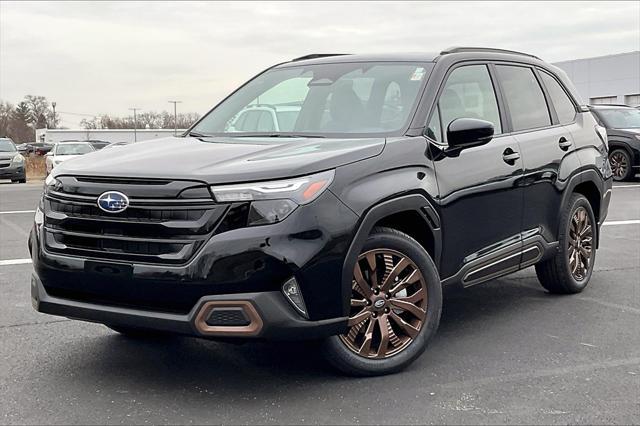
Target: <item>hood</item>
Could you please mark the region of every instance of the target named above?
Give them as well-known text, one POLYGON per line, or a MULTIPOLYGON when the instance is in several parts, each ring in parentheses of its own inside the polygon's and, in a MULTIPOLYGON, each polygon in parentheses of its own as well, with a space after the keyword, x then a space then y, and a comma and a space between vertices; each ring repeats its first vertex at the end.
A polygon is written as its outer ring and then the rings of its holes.
POLYGON ((0 160, 9 160, 19 154, 19 152, 0 152, 0 160))
POLYGON ((207 138, 171 137, 127 145, 115 150, 109 149, 87 154, 56 168, 56 175, 65 174, 96 176, 154 178, 199 180, 209 183, 222 183, 283 178, 308 174, 329 169, 375 156, 381 153, 385 144, 385 138, 329 139, 309 138, 207 138))
POLYGON ((63 162, 76 158, 83 156, 81 155, 57 155, 52 157, 52 160, 58 163, 63 162))

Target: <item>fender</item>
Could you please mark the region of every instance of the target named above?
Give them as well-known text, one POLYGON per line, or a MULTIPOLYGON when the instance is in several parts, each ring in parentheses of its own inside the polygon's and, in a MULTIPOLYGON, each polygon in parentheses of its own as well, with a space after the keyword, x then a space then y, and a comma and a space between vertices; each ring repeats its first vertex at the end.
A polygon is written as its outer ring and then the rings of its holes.
POLYGON ((346 255, 342 271, 343 293, 343 311, 345 316, 349 316, 352 277, 357 258, 361 251, 367 238, 377 222, 386 217, 400 212, 411 211, 417 212, 431 231, 434 237, 434 261, 438 266, 440 258, 442 243, 441 236, 440 219, 434 207, 425 196, 418 194, 410 194, 387 200, 373 206, 363 215, 357 230, 346 255))
POLYGON ((608 142, 609 153, 610 152, 615 149, 624 149, 630 155, 632 163, 631 166, 633 167, 637 165, 640 161, 640 151, 636 148, 635 148, 623 138, 616 136, 610 136, 608 142))
POLYGON ((586 182, 590 182, 594 184, 598 191, 600 202, 600 208, 598 212, 594 212, 598 217, 598 223, 595 235, 596 249, 599 246, 600 228, 606 214, 608 204, 611 193, 611 179, 605 180, 598 170, 594 168, 591 168, 577 172, 569 178, 563 191, 561 206, 564 206, 558 213, 557 219, 556 223, 560 223, 560 218, 564 208, 567 204, 569 198, 577 186, 586 182))

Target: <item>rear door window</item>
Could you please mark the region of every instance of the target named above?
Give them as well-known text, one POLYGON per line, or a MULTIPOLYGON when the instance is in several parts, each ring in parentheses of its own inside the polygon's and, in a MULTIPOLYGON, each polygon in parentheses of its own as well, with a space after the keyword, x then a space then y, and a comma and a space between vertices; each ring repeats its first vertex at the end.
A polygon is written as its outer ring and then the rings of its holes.
POLYGON ((543 127, 551 125, 551 118, 543 92, 538 82, 532 69, 527 67, 517 66, 498 65, 496 68, 503 92, 506 99, 513 128, 514 131, 521 131, 543 127))

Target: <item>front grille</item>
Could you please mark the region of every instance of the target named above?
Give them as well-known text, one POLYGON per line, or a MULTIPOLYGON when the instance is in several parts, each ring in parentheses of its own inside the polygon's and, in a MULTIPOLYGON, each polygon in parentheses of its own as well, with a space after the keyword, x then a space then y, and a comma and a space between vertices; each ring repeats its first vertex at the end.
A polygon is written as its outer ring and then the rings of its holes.
POLYGON ((86 258, 142 263, 167 264, 183 264, 189 261, 215 231, 229 207, 215 203, 211 198, 194 198, 195 194, 208 195, 207 187, 198 182, 161 180, 156 181, 144 180, 62 176, 57 178, 60 183, 44 196, 44 239, 47 251, 86 258), (97 207, 97 198, 103 193, 112 189, 130 196, 130 207, 120 213, 108 213, 97 207))
POLYGON ((10 163, 0 163, 0 168, 5 168, 10 166, 10 163))

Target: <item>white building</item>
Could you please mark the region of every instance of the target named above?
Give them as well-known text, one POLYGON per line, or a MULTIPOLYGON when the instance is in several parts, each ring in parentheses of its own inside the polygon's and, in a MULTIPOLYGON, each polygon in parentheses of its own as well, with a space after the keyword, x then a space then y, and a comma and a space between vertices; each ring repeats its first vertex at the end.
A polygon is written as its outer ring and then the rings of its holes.
MULTIPOLYGON (((174 135, 174 129, 139 129, 135 131, 132 129, 48 129, 44 128, 36 130, 36 138, 37 142, 54 143, 67 140, 77 140, 81 141, 90 140, 98 140, 110 142, 128 142, 141 141, 161 138, 174 135)), ((186 129, 177 129, 178 136, 183 133, 186 129)))
POLYGON ((592 104, 606 103, 625 104, 632 106, 640 105, 640 51, 558 62, 553 64, 565 71, 576 87, 585 102, 592 104))

